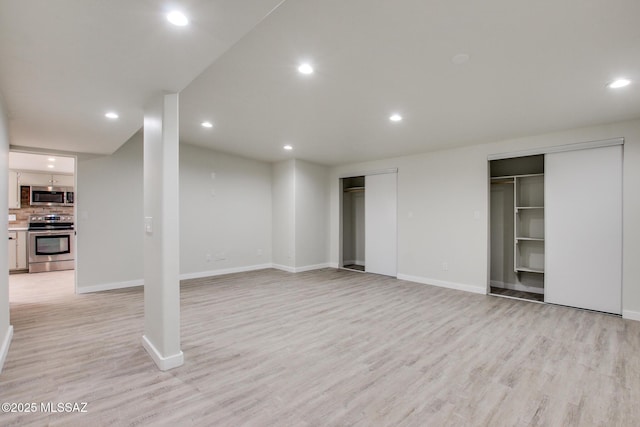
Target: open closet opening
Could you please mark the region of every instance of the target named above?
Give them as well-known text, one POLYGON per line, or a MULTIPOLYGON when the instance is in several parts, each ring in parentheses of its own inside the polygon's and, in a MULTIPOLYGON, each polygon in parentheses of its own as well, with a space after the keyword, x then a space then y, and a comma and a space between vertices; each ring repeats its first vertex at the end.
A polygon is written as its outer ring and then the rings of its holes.
POLYGON ((545 233, 544 218, 544 155, 531 156, 503 159, 490 161, 490 294, 544 302, 545 233))
POLYGON ((365 177, 363 176, 342 178, 342 252, 341 267, 348 269, 359 271, 365 271, 365 177))

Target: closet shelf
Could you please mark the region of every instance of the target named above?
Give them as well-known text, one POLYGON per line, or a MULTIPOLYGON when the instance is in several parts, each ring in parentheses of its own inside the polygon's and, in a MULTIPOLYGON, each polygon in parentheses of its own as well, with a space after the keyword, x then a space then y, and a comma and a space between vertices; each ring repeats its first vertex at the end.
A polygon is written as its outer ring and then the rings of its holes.
POLYGON ((516 273, 523 272, 533 273, 537 273, 544 274, 544 270, 542 269, 536 269, 524 267, 517 267, 515 270, 516 273))
POLYGON ((542 206, 515 206, 516 212, 519 210, 529 210, 544 209, 544 207, 542 206))
POLYGON ((543 242, 544 240, 544 238, 528 237, 516 237, 516 241, 539 241, 543 242))

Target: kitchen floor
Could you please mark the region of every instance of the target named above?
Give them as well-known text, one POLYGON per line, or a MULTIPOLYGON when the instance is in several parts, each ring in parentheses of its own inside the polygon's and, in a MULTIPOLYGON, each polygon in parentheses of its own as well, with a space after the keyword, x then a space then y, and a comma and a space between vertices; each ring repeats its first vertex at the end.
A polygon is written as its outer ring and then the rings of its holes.
POLYGON ((65 270, 63 271, 48 272, 28 274, 13 274, 9 275, 9 299, 11 304, 18 303, 33 303, 37 302, 41 303, 50 297, 55 297, 64 294, 74 294, 75 290, 74 282, 75 280, 75 270, 65 270))

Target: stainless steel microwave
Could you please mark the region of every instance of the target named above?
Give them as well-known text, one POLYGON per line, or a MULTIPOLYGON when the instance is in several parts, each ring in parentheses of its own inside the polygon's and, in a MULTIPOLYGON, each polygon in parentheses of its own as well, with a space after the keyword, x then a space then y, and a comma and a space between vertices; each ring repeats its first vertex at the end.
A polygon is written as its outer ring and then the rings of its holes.
POLYGON ((30 186, 30 206, 73 206, 74 202, 74 193, 72 187, 59 187, 37 186, 30 186))

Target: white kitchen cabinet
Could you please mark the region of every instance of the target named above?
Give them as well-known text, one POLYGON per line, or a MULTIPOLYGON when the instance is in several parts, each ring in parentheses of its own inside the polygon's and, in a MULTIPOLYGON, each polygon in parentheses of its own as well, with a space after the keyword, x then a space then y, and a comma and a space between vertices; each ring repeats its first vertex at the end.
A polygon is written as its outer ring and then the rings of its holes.
POLYGON ((9 270, 11 271, 27 269, 27 231, 9 231, 8 250, 8 254, 9 270))
POLYGON ((21 172, 20 174, 19 181, 20 185, 27 186, 46 186, 50 185, 49 181, 51 180, 51 174, 38 173, 32 172, 21 172))
POLYGON ((18 178, 19 174, 17 171, 9 170, 8 189, 8 209, 19 209, 21 206, 19 183, 18 178))
POLYGON ((74 176, 72 175, 52 175, 51 178, 53 181, 53 185, 57 186, 70 187, 74 187, 74 176))
POLYGON ((21 172, 19 181, 20 185, 31 186, 53 186, 74 187, 74 175, 53 174, 30 172, 21 172))

